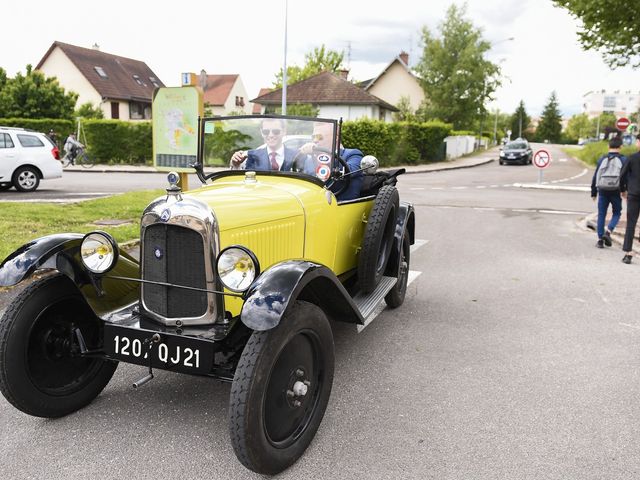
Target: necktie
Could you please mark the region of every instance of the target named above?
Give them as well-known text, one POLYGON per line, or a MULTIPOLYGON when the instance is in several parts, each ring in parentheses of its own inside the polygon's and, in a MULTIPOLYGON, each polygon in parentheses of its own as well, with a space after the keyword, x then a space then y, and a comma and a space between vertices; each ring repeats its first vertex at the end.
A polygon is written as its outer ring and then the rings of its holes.
POLYGON ((271 165, 271 169, 274 170, 279 170, 279 166, 276 160, 276 152, 271 152, 270 155, 271 165))

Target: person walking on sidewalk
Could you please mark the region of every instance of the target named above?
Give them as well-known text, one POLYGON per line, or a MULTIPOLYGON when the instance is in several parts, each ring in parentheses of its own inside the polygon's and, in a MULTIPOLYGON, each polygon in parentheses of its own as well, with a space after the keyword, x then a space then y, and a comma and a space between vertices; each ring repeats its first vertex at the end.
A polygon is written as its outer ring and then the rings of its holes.
POLYGON ((633 253, 632 247, 633 243, 633 238, 640 210, 640 133, 636 138, 636 145, 639 151, 629 157, 622 170, 621 175, 621 188, 622 196, 626 198, 627 206, 627 221, 624 239, 623 248, 624 256, 622 260, 625 264, 631 264, 633 253))
POLYGON ((598 240, 595 247, 602 248, 605 246, 611 247, 612 243, 610 234, 616 226, 620 218, 622 209, 622 202, 620 188, 621 171, 627 159, 619 153, 622 145, 622 139, 618 136, 613 138, 609 142, 609 152, 598 160, 591 184, 591 196, 593 201, 598 200, 598 209, 597 230, 598 240), (610 203, 612 207, 612 216, 605 232, 605 224, 607 212, 610 203))

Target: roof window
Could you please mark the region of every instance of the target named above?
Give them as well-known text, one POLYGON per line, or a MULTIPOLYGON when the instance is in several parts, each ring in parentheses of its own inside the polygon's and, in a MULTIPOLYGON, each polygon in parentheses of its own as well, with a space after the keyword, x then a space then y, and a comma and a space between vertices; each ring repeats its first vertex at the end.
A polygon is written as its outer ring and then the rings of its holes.
POLYGON ((149 77, 150 82, 156 87, 160 87, 160 86, 156 78, 154 77, 149 77))
POLYGON ((108 77, 106 73, 102 67, 98 66, 94 66, 94 69, 98 75, 102 78, 108 78, 108 77))
POLYGON ((140 75, 134 74, 133 77, 137 84, 142 86, 144 85, 142 81, 139 76, 140 75))

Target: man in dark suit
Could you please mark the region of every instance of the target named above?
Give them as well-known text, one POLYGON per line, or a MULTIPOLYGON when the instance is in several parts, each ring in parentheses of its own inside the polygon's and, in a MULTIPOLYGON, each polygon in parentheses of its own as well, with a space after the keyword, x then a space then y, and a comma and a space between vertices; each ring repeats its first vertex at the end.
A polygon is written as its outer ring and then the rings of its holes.
POLYGON ((231 158, 231 169, 243 168, 246 170, 252 170, 263 171, 270 170, 291 171, 293 166, 293 160, 298 150, 286 148, 283 143, 283 138, 286 132, 285 127, 285 123, 282 119, 274 118, 267 118, 262 121, 261 126, 261 134, 265 143, 265 147, 246 151, 241 151, 235 152, 231 158))
MULTIPOLYGON (((304 164, 304 169, 305 173, 315 171, 320 165, 313 157, 318 155, 313 155, 313 151, 330 152, 333 145, 333 141, 336 135, 333 124, 326 122, 315 122, 312 137, 313 141, 304 145, 300 148, 300 152, 310 155, 304 164)), ((363 157, 363 153, 357 149, 347 149, 340 145, 338 150, 341 158, 346 162, 349 168, 350 172, 356 172, 350 175, 350 180, 347 188, 342 191, 337 197, 337 201, 351 200, 359 197, 361 188, 364 180, 363 173, 360 169, 360 163, 363 157)), ((341 188, 346 180, 339 180, 331 185, 331 190, 335 191, 341 188)), ((317 172, 317 176, 323 180, 327 180, 329 172, 328 170, 326 177, 317 172)))

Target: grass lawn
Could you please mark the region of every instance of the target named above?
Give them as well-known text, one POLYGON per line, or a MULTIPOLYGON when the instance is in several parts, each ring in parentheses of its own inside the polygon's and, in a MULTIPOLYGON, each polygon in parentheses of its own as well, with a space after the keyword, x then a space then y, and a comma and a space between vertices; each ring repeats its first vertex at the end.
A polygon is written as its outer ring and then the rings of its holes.
POLYGON ((102 230, 108 232, 120 243, 139 238, 140 218, 145 207, 154 199, 164 194, 163 190, 133 192, 94 200, 68 204, 0 202, 0 261, 26 242, 39 237, 55 233, 86 233, 93 230, 102 230), (132 222, 120 226, 94 225, 97 220, 126 220, 132 222))

